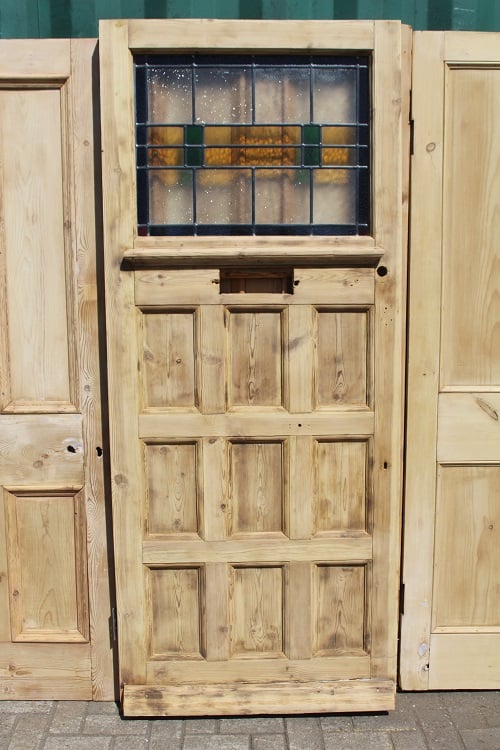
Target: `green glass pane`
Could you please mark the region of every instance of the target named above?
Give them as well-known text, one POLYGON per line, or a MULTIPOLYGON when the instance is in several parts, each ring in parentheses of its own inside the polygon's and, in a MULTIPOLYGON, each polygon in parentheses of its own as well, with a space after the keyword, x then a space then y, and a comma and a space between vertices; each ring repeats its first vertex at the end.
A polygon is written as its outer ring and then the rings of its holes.
POLYGON ((186 126, 185 131, 186 142, 185 153, 186 166, 199 167, 203 165, 203 148, 201 147, 203 143, 203 128, 199 126, 186 126))
POLYGON ((320 162, 320 127, 315 125, 305 125, 303 129, 304 157, 304 166, 319 166, 320 162))

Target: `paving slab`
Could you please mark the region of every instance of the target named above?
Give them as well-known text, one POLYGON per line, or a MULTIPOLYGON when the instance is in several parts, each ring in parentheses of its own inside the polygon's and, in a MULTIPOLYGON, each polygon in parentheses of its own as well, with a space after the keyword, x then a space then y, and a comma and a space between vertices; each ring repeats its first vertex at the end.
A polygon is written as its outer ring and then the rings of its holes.
POLYGON ((379 713, 288 716, 173 718, 134 719, 121 717, 117 703, 68 702, 60 701, 0 701, 0 750, 500 750, 500 691, 461 691, 405 694, 396 695, 396 711, 379 713))

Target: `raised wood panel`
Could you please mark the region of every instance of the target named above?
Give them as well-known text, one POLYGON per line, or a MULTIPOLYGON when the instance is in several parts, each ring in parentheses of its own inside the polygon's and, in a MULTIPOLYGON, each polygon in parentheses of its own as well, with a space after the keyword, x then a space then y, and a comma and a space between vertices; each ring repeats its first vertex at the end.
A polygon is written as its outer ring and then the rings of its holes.
POLYGON ((272 532, 278 533, 284 531, 284 502, 287 492, 287 478, 284 468, 284 445, 280 442, 230 442, 231 519, 231 535, 272 532))
POLYGON ((197 404, 196 383, 196 365, 194 357, 194 344, 196 333, 196 317, 193 311, 175 311, 144 315, 142 320, 143 334, 144 401, 146 407, 162 407, 195 408, 197 404))
POLYGON ((329 310, 318 309, 316 322, 317 332, 315 373, 317 386, 316 397, 316 408, 329 408, 348 405, 366 405, 368 400, 367 374, 368 354, 368 328, 366 312, 340 312, 329 310))
POLYGON ((88 601, 85 548, 86 544, 86 529, 83 493, 6 493, 7 531, 7 547, 10 593, 11 631, 13 641, 61 642, 82 641, 88 640, 88 601))
POLYGON ((201 572, 199 568, 170 568, 162 570, 149 570, 151 597, 151 639, 150 652, 153 657, 201 658, 202 647, 201 642, 201 572), (167 621, 169 627, 164 627, 167 621))
POLYGON ((500 478, 500 466, 446 466, 439 469, 437 488, 435 574, 433 596, 433 629, 440 627, 481 626, 500 626, 500 478))
POLYGON ((313 655, 331 655, 335 653, 363 652, 365 642, 365 568, 361 566, 339 566, 326 564, 313 566, 313 655))
POLYGON ((316 533, 336 531, 366 530, 367 508, 367 494, 366 490, 367 478, 367 442, 317 440, 314 466, 316 471, 316 483, 314 511, 314 529, 316 533))
POLYGON ((0 172, 1 213, 2 225, 1 238, 5 254, 2 270, 7 275, 3 282, 6 293, 5 324, 7 328, 5 334, 6 351, 2 353, 2 389, 6 395, 2 408, 14 411, 55 411, 64 408, 74 410, 75 391, 71 378, 71 350, 68 343, 68 329, 72 320, 71 303, 67 303, 65 223, 68 219, 64 196, 67 192, 67 165, 64 161, 63 124, 61 112, 67 104, 61 88, 50 89, 4 90, 0 92, 0 148, 3 154, 0 172))
POLYGON ((256 658, 263 655, 273 657, 283 655, 283 570, 282 566, 270 567, 235 567, 231 567, 229 593, 230 651, 231 657, 240 657, 256 658))
POLYGON ((228 377, 228 407, 252 406, 257 407, 284 407, 283 382, 283 314, 281 310, 260 310, 228 309, 227 314, 229 368, 228 377))
POLYGON ((199 517, 200 513, 198 472, 199 468, 198 443, 176 443, 157 445, 145 445, 145 451, 147 486, 147 533, 152 534, 173 534, 186 533, 197 534, 199 530, 199 517))
POLYGON ((500 69, 477 68, 469 69, 448 69, 446 82, 444 180, 443 297, 441 371, 441 386, 463 385, 500 385, 500 327, 498 323, 500 316, 500 250, 498 244, 498 196, 500 192, 500 135, 498 127, 500 116, 500 69))

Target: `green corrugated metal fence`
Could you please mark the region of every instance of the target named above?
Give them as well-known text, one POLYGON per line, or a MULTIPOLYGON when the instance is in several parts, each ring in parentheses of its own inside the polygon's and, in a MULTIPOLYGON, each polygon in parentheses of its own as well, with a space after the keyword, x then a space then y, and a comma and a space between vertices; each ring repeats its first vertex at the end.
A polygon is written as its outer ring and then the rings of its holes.
POLYGON ((417 29, 446 29, 500 31, 500 0, 128 0, 0 0, 0 38, 73 37, 94 37, 98 35, 98 20, 102 18, 203 18, 318 19, 399 19, 417 29))

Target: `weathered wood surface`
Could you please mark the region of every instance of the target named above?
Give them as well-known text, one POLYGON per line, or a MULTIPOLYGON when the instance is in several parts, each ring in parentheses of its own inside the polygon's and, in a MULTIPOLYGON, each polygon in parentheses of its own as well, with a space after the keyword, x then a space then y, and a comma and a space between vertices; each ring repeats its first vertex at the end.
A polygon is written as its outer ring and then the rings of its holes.
POLYGON ((497 167, 500 151, 497 123, 500 115, 498 56, 499 35, 425 32, 415 34, 413 108, 415 127, 412 187, 412 248, 410 268, 407 453, 404 564, 405 601, 402 621, 401 682, 404 689, 485 689, 500 686, 500 665, 494 655, 498 650, 498 625, 497 596, 500 579, 497 532, 500 497, 498 474, 500 463, 499 395, 500 383, 498 286, 500 282, 497 209, 500 189, 497 167))
POLYGON ((96 40, 51 40, 20 42, 0 42, 0 135, 2 158, 0 173, 0 386, 0 483, 3 487, 0 512, 0 698, 113 699, 113 668, 108 626, 110 601, 106 531, 97 314, 93 93, 92 70, 96 40))
POLYGON ((102 22, 103 162, 112 467, 121 681, 125 685, 124 710, 129 714, 217 713, 386 709, 392 707, 396 661, 404 345, 404 257, 406 170, 399 155, 407 141, 407 112, 402 113, 402 81, 407 83, 408 37, 397 23, 330 26, 318 47, 319 25, 229 25, 224 22, 159 24, 102 22), (136 238, 132 50, 158 49, 161 31, 162 44, 179 44, 178 30, 183 29, 182 44, 205 49, 225 48, 229 29, 238 48, 271 46, 374 49, 374 225, 372 238, 194 238, 136 238), (265 674, 265 687, 244 685, 248 673, 259 683, 265 674), (292 274, 293 291, 278 273, 279 269, 292 274), (384 267, 378 274, 373 268, 383 252, 384 267))

